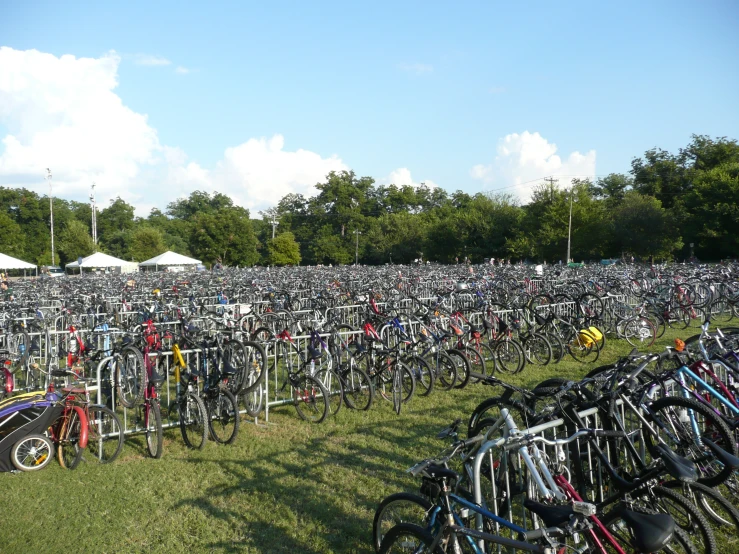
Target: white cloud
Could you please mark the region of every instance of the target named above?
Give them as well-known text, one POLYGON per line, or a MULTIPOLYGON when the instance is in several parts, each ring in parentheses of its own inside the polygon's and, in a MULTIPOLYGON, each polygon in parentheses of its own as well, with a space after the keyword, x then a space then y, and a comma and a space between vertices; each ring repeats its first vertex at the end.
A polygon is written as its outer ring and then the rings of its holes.
POLYGON ((155 163, 161 149, 156 130, 149 126, 146 115, 137 113, 126 107, 113 91, 117 84, 117 71, 121 59, 114 51, 98 59, 69 56, 57 57, 34 50, 20 51, 0 46, 0 122, 9 132, 2 140, 3 148, 0 152, 0 184, 31 187, 35 183, 42 183, 46 166, 52 169, 55 195, 84 199, 93 180, 106 189, 109 197, 121 193, 136 179, 142 167, 155 163))
POLYGON ((404 167, 393 170, 386 178, 379 180, 379 183, 385 185, 395 185, 399 187, 408 186, 418 187, 422 184, 429 188, 435 188, 439 185, 428 179, 421 182, 417 182, 412 179, 410 170, 404 167))
POLYGON ((171 61, 163 57, 159 56, 143 54, 139 54, 134 57, 134 62, 136 65, 147 66, 164 66, 171 65, 171 61))
POLYGON ((400 63, 402 64, 398 64, 398 68, 403 71, 419 76, 433 72, 433 66, 429 64, 419 63, 413 63, 409 64, 405 63, 400 63))
POLYGON ((499 140, 497 148, 497 155, 491 165, 477 164, 470 169, 470 176, 488 185, 494 185, 492 189, 515 194, 524 202, 529 201, 533 188, 533 182, 550 176, 559 177, 559 186, 569 186, 572 179, 595 176, 596 154, 595 149, 583 154, 577 151, 570 153, 564 160, 557 154, 557 145, 549 142, 537 132, 533 133, 526 131, 520 134, 514 132, 499 140))
POLYGON ((179 74, 186 75, 184 74, 188 74, 192 71, 190 69, 182 66, 178 66, 175 70, 176 73, 179 74))
POLYGON ((507 90, 505 87, 501 86, 494 86, 490 88, 488 92, 491 94, 501 94, 506 92, 507 90))
POLYGON ((0 143, 0 185, 26 187, 46 195, 45 167, 52 168, 54 194, 69 199, 86 201, 92 181, 97 182, 98 203, 104 207, 110 199, 120 196, 137 207, 137 215, 146 216, 153 205, 164 209, 167 203, 196 189, 227 194, 239 204, 252 209, 260 209, 273 205, 287 193, 315 194, 314 184, 323 180, 328 172, 349 169, 336 155, 325 158, 305 149, 284 150, 284 137, 250 139, 239 145, 225 149, 223 159, 210 168, 203 167, 178 148, 160 144, 155 128, 148 125, 147 116, 128 109, 114 91, 118 83, 119 57, 114 51, 100 58, 76 58, 70 55, 59 57, 33 50, 23 52, 0 46, 0 124, 8 130, 0 143))

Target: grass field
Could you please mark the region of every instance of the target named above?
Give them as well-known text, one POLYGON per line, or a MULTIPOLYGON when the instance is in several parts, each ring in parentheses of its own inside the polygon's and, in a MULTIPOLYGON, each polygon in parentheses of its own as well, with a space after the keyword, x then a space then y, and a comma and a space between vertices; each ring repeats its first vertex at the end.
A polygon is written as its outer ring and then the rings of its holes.
MULTIPOLYGON (((301 422, 292 406, 272 410, 267 427, 243 422, 235 445, 223 446, 209 442, 202 452, 186 450, 177 429, 165 431, 164 456, 158 461, 147 457, 142 436, 127 439, 122 455, 110 466, 84 462, 74 471, 63 470, 56 462, 40 473, 0 474, 4 505, 0 534, 0 552, 5 554, 35 552, 117 552, 371 553, 370 534, 374 509, 386 495, 403 490, 414 490, 418 485, 404 472, 407 467, 440 451, 445 445, 434 438, 435 433, 457 417, 465 419, 480 400, 500 392, 480 384, 448 393, 437 392, 426 398, 415 397, 397 417, 388 401, 378 400, 369 412, 353 412, 344 407, 336 417, 319 426, 301 422)), ((543 368, 530 366, 509 381, 528 386, 552 376, 580 377, 592 367, 569 360, 543 368)), ((610 340, 596 365, 610 362, 632 350, 628 343, 610 340)), ((652 349, 657 351, 681 334, 669 331, 652 349)))

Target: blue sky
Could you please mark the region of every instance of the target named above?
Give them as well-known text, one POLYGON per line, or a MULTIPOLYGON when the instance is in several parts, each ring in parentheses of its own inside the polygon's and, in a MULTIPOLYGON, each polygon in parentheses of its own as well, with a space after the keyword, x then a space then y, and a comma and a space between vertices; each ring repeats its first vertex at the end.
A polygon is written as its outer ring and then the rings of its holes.
POLYGON ((202 2, 3 2, 0 24, 0 46, 7 47, 0 65, 0 138, 16 137, 16 149, 0 143, 0 184, 43 188, 43 170, 37 186, 35 168, 55 163, 54 181, 68 197, 85 198, 88 181, 96 180, 102 197, 124 196, 143 212, 197 188, 223 189, 238 202, 257 210, 288 191, 307 192, 326 168, 349 168, 382 182, 415 183, 426 181, 451 190, 480 191, 502 189, 525 197, 527 186, 512 186, 551 174, 603 174, 628 171, 632 158, 655 146, 674 151, 688 142, 692 133, 739 138, 738 3, 734 1, 684 2, 373 2, 202 2), (75 57, 75 82, 47 77, 64 54, 75 57), (84 101, 97 108, 86 115, 73 99, 111 77, 117 81, 84 101), (80 59, 107 60, 87 73, 80 59), (101 136, 99 154, 90 142, 89 135, 101 136), (15 52, 30 50, 53 55, 45 58, 15 52), (54 155, 52 137, 63 144, 54 155), (70 128, 84 120, 78 132, 70 128))

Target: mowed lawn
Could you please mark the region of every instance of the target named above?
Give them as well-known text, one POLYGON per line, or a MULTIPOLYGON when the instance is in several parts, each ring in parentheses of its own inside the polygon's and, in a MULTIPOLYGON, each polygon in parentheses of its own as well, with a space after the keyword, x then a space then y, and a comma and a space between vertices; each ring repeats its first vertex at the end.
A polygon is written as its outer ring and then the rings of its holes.
MULTIPOLYGON (((110 466, 84 462, 74 471, 63 470, 56 462, 38 473, 0 474, 4 508, 0 525, 0 552, 5 554, 35 552, 118 552, 373 553, 370 541, 373 514, 378 503, 390 493, 417 488, 417 483, 404 472, 414 462, 440 452, 447 444, 434 438, 436 432, 458 417, 465 420, 477 404, 487 397, 500 394, 500 389, 478 384, 457 391, 432 393, 428 398, 414 397, 398 417, 388 402, 377 398, 370 412, 354 412, 343 407, 337 416, 318 426, 301 421, 291 405, 272 410, 269 424, 257 426, 244 419, 236 443, 225 446, 209 442, 202 451, 190 451, 183 445, 178 428, 165 431, 164 455, 159 461, 148 458, 142 436, 128 437, 121 456, 110 466)), ((529 387, 552 376, 578 378, 594 367, 614 360, 632 350, 626 342, 609 340, 597 364, 580 364, 570 359, 544 368, 530 366, 509 381, 529 387)), ((694 332, 668 332, 651 350, 659 351, 677 336, 686 337, 694 332)))

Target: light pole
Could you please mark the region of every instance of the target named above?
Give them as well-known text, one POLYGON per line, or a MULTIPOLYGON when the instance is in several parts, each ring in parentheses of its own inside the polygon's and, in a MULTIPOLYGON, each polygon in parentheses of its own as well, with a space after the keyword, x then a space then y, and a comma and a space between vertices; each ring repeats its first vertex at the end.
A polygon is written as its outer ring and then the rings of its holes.
POLYGON ((53 215, 53 208, 52 185, 52 175, 50 169, 46 167, 47 173, 47 178, 49 185, 50 209, 50 219, 51 241, 51 266, 55 266, 54 232, 53 215))
POLYGON ((358 265, 358 238, 361 233, 359 230, 355 230, 354 233, 356 236, 355 256, 355 266, 358 265))
POLYGON ((91 220, 92 232, 92 238, 95 245, 97 244, 96 213, 95 188, 96 184, 93 181, 92 187, 92 191, 90 195, 91 206, 92 216, 91 220))
POLYGON ((571 247, 571 237, 572 215, 572 211, 574 191, 574 184, 571 188, 570 200, 569 219, 568 235, 567 254, 566 263, 570 263, 571 247))

